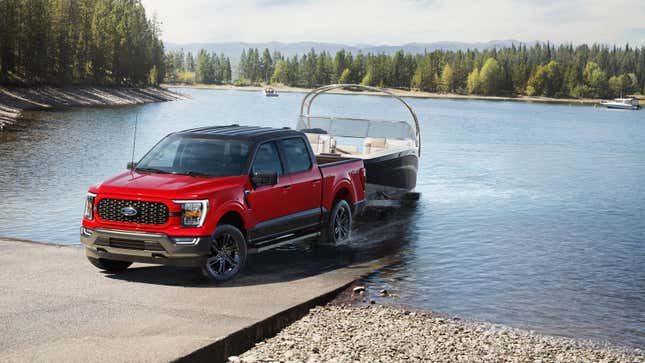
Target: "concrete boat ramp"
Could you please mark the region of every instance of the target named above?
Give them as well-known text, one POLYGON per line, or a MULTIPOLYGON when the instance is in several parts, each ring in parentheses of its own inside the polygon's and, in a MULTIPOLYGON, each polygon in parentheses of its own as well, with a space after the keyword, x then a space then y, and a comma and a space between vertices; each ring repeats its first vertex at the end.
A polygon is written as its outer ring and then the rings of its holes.
POLYGON ((325 302, 356 279, 388 264, 387 259, 362 258, 339 249, 325 249, 315 252, 309 250, 287 249, 250 257, 246 271, 234 281, 219 285, 209 284, 194 270, 137 264, 119 275, 101 273, 86 261, 82 247, 63 247, 0 238, 0 361, 53 361, 78 362, 99 361, 112 362, 135 361, 220 361, 229 355, 239 354, 257 341, 273 334, 305 313, 312 306, 325 302))

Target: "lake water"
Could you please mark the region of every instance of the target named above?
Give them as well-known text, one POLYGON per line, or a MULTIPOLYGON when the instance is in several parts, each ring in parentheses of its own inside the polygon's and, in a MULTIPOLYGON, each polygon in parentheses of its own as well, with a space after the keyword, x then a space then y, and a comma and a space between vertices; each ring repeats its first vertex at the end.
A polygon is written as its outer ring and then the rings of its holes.
MULTIPOLYGON (((580 106, 456 100, 409 99, 421 119, 423 149, 417 190, 423 194, 417 208, 400 217, 362 226, 351 247, 360 249, 363 244, 393 250, 395 264, 367 278, 370 283, 387 288, 401 297, 382 301, 573 337, 601 339, 645 349, 645 112, 616 111, 580 106)), ((282 93, 279 98, 267 98, 257 92, 198 90, 180 90, 193 98, 183 101, 114 108, 98 108, 28 113, 28 120, 0 135, 0 235, 64 244, 77 244, 83 198, 87 187, 123 170, 130 157, 134 120, 138 114, 137 158, 168 132, 199 126, 238 123, 244 125, 295 126, 301 94, 282 93)), ((407 116, 400 105, 385 97, 331 95, 317 99, 313 112, 384 118, 401 118, 407 116)))

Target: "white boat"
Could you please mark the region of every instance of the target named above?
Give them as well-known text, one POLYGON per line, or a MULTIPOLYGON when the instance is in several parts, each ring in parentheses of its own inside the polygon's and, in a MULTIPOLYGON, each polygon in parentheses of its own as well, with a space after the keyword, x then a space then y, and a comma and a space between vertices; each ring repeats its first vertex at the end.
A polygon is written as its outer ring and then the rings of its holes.
POLYGON ((617 98, 613 100, 602 100, 600 105, 607 108, 620 109, 636 110, 640 109, 640 105, 638 100, 634 98, 617 98))
POLYGON ((419 122, 415 112, 406 101, 387 90, 373 87, 351 84, 334 84, 315 89, 306 94, 301 104, 298 129, 307 135, 314 152, 319 160, 329 162, 346 158, 362 158, 366 169, 367 185, 366 195, 368 202, 377 200, 384 203, 385 199, 395 201, 419 199, 418 193, 412 193, 417 181, 418 162, 420 155, 420 135, 419 122), (354 117, 336 117, 310 114, 312 103, 318 96, 336 89, 345 89, 355 91, 370 91, 387 95, 401 102, 412 117, 407 121, 353 118, 354 117))
POLYGON ((279 95, 277 91, 273 88, 272 87, 268 87, 264 89, 264 93, 266 97, 278 97, 279 95))

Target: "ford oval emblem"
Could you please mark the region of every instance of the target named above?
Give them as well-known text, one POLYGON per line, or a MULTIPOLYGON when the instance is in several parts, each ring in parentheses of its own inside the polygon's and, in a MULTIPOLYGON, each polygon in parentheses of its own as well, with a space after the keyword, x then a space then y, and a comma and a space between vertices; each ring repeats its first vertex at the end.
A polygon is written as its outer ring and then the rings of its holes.
POLYGON ((135 216, 138 212, 136 209, 130 206, 129 206, 121 209, 121 213, 125 216, 130 217, 135 216))

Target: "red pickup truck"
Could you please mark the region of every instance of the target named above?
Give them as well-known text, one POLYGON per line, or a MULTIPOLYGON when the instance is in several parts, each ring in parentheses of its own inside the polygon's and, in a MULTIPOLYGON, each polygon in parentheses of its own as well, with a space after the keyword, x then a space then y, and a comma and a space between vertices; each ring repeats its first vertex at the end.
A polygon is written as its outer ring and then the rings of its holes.
POLYGON ((90 262, 101 269, 114 272, 126 269, 134 262, 199 266, 210 279, 217 281, 230 280, 243 268, 248 255, 304 239, 320 238, 327 242, 336 243, 350 238, 353 214, 362 209, 365 197, 366 177, 362 160, 345 158, 335 155, 315 156, 304 133, 289 129, 231 126, 197 128, 173 133, 165 137, 137 163, 129 163, 126 171, 90 188, 87 194, 80 236, 90 262))

